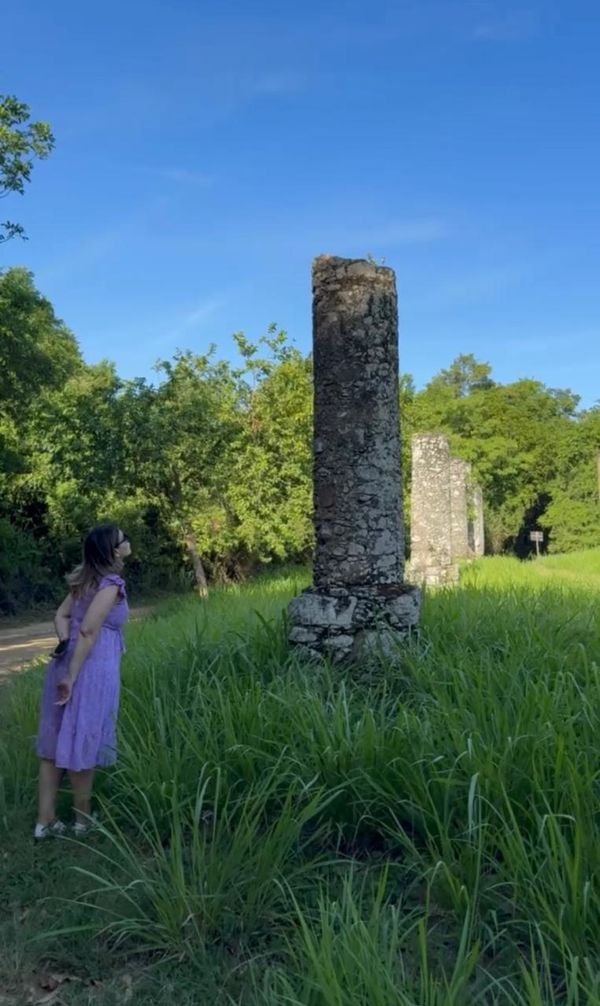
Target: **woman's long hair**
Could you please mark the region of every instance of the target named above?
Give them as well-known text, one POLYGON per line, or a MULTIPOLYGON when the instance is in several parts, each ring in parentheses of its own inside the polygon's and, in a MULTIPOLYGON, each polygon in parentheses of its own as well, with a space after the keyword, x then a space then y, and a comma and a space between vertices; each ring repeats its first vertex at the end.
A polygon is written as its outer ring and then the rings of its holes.
POLYGON ((84 541, 82 562, 66 577, 69 588, 75 597, 80 597, 95 589, 103 576, 112 573, 119 573, 123 566, 123 561, 116 551, 119 545, 119 527, 111 522, 94 528, 88 533, 84 541))

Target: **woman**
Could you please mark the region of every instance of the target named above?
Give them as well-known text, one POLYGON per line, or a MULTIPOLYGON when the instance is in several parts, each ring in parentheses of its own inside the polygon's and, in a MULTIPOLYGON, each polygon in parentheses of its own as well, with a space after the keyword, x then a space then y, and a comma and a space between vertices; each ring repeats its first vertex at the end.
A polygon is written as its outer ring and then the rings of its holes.
POLYGON ((128 615, 125 585, 121 575, 124 560, 131 552, 128 538, 115 524, 105 524, 91 530, 84 541, 82 562, 67 579, 70 592, 57 610, 55 624, 59 642, 47 670, 43 690, 36 750, 40 758, 38 817, 34 833, 36 840, 65 832, 65 825, 55 817, 56 798, 63 773, 68 770, 72 786, 76 834, 83 835, 90 827, 92 785, 95 769, 113 764, 116 759, 116 722, 119 699, 119 666, 123 649, 122 628, 128 615))

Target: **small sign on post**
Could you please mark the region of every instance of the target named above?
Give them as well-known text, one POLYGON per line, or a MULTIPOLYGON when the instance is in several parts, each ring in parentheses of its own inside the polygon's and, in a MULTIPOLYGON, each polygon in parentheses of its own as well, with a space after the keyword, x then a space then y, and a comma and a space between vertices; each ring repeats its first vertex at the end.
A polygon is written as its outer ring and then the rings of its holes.
POLYGON ((536 549, 536 556, 539 557, 540 553, 540 543, 543 543, 544 537, 544 533, 538 530, 534 530, 530 532, 530 540, 535 543, 536 549))

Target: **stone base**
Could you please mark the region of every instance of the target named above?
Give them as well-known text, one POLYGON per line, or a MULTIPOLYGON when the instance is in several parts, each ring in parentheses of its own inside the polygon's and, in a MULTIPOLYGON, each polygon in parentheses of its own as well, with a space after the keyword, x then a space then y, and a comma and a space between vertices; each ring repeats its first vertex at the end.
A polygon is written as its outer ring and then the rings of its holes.
POLYGON ((290 642, 305 656, 313 658, 325 656, 336 662, 368 659, 377 655, 392 656, 399 641, 418 624, 420 609, 420 589, 407 583, 385 585, 319 588, 311 587, 291 601, 288 608, 290 642))
POLYGON ((445 565, 433 565, 425 566, 408 563, 406 569, 406 579, 412 584, 416 584, 420 586, 434 586, 453 585, 459 582, 459 568, 457 564, 445 565))

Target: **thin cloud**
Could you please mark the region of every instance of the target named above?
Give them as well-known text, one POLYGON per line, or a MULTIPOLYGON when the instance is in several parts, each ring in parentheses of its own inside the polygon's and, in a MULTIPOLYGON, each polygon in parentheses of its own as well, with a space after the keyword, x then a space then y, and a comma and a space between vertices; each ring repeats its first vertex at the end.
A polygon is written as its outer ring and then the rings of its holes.
POLYGON ((119 256, 130 242, 137 240, 140 233, 168 203, 161 196, 143 202, 129 213, 100 229, 82 234, 61 254, 53 257, 50 264, 38 270, 38 279, 43 283, 54 283, 69 280, 87 270, 94 269, 111 258, 119 256))
POLYGON ((178 332, 182 333, 200 325, 212 317, 224 306, 225 302, 223 298, 219 297, 212 297, 200 302, 191 310, 181 317, 178 328, 178 332))
POLYGON ((598 346, 600 342, 598 337, 599 333, 594 329, 575 330, 538 334, 525 333, 504 340, 503 345, 505 349, 522 353, 539 355, 571 348, 579 348, 586 355, 586 359, 594 361, 596 354, 590 350, 590 346, 598 346))
POLYGON ((423 313, 446 311, 455 308, 470 307, 493 302, 510 290, 519 287, 531 277, 532 269, 524 264, 522 268, 510 265, 483 268, 444 279, 437 283, 431 282, 427 290, 416 293, 409 291, 403 297, 403 305, 412 311, 423 313))
POLYGON ((307 79, 304 74, 286 70, 270 71, 261 72, 243 82, 242 91, 249 92, 256 96, 274 96, 286 94, 297 93, 304 90, 307 85, 307 79))
POLYGON ((439 291, 442 301, 455 304, 468 304, 481 302, 493 299, 505 291, 521 284, 525 278, 525 271, 510 266, 485 269, 445 283, 439 291))
POLYGON ((372 246, 396 246, 408 244, 427 244, 445 239, 449 234, 449 229, 447 224, 444 220, 436 218, 426 218, 422 219, 392 221, 386 224, 367 229, 361 233, 357 233, 352 240, 357 244, 363 243, 372 246))
POLYGON ((485 42, 507 43, 521 41, 529 38, 539 30, 539 13, 532 9, 524 9, 519 11, 515 11, 478 23, 473 32, 473 36, 476 41, 485 42))
POLYGON ((197 171, 185 168, 173 167, 165 169, 160 173, 167 179, 179 183, 187 183, 204 187, 212 186, 214 179, 210 175, 197 171))
POLYGON ((403 246, 431 245, 444 240, 452 234, 451 227, 445 219, 434 215, 369 223, 364 213, 359 214, 363 219, 352 225, 347 223, 355 212, 351 203, 332 209, 325 206, 319 215, 307 211, 301 216, 297 213, 285 214, 265 228, 257 226, 255 220, 236 219, 222 222, 217 232, 194 237, 187 247, 196 250, 228 250, 234 243, 244 247, 249 255, 279 254, 278 248, 287 256, 310 256, 327 249, 351 256, 376 255, 403 246))
POLYGON ((173 351, 181 339, 189 338, 194 332, 199 333, 207 323, 212 320, 227 303, 225 297, 216 295, 205 298, 186 311, 181 311, 159 321, 155 317, 144 329, 146 337, 144 341, 146 348, 156 351, 161 347, 173 351))
POLYGON ((94 333, 94 344, 105 346, 105 352, 118 353, 121 358, 125 348, 135 346, 135 366, 147 368, 153 354, 161 359, 167 358, 189 342, 197 345, 199 340, 204 341, 207 335, 205 328, 227 304, 227 297, 223 294, 208 296, 186 310, 176 309, 169 311, 151 304, 147 314, 123 320, 105 330, 94 333), (139 360, 142 346, 146 362, 140 365, 139 360))
POLYGON ((200 300, 194 305, 186 309, 171 313, 168 320, 157 322, 156 317, 150 325, 156 334, 145 341, 146 347, 156 351, 160 348, 166 353, 174 352, 181 341, 201 337, 205 338, 207 326, 214 324, 219 315, 232 301, 240 298, 246 290, 242 285, 214 293, 200 300))

